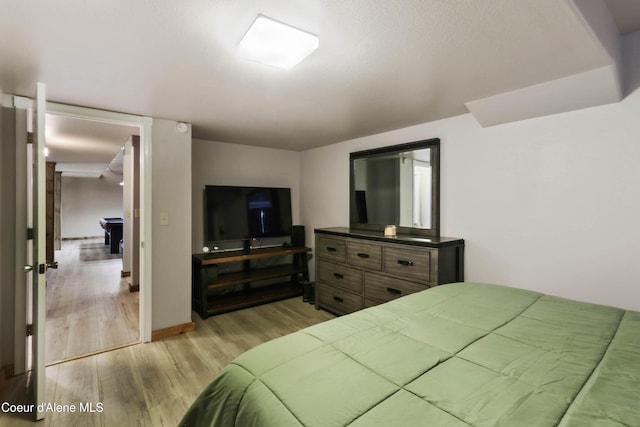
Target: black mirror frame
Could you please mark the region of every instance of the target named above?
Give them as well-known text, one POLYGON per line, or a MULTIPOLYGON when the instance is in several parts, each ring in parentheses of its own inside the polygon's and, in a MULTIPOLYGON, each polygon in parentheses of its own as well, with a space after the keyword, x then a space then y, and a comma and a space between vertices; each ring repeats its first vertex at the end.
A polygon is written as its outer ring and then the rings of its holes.
POLYGON ((384 231, 385 226, 390 224, 365 224, 354 221, 354 212, 356 212, 355 189, 354 162, 356 160, 374 156, 386 155, 408 151, 431 148, 430 152, 432 169, 431 211, 432 224, 431 228, 421 228, 397 226, 397 233, 419 236, 430 237, 440 237, 440 138, 432 138, 425 140, 350 153, 350 227, 354 229, 359 229, 371 231, 384 231))

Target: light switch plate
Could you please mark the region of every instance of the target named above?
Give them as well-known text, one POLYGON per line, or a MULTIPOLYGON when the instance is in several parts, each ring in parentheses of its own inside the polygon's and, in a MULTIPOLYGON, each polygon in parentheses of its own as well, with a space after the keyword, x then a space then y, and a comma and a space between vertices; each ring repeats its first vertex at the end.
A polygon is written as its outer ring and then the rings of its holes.
POLYGON ((169 224, 169 218, 168 213, 160 213, 159 225, 164 226, 168 226, 169 224))

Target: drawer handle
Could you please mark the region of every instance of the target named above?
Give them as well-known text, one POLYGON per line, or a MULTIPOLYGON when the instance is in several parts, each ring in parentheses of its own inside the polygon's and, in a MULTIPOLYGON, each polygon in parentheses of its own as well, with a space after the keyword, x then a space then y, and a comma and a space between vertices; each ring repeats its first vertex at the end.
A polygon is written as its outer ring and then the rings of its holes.
POLYGON ((333 300, 337 302, 342 303, 344 302, 344 299, 341 297, 337 296, 333 296, 333 300))
POLYGON ((339 273, 333 273, 334 277, 338 279, 344 279, 344 275, 339 273))
POLYGON ((370 258, 370 255, 366 253, 357 253, 357 256, 361 258, 366 259, 370 258))
POLYGON ((327 246, 326 249, 329 252, 337 252, 337 249, 334 247, 327 246))
POLYGON ((407 260, 400 260, 400 259, 396 262, 399 264, 405 266, 412 266, 415 264, 411 261, 407 260))
POLYGON ((394 288, 388 287, 386 289, 390 294, 399 295, 403 292, 402 291, 394 288))

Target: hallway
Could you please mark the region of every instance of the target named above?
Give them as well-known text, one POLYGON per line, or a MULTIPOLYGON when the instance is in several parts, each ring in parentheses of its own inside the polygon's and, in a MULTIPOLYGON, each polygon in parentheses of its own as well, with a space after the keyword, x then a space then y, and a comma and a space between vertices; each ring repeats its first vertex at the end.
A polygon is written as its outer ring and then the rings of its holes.
POLYGON ((79 239, 62 241, 62 250, 55 253, 60 268, 47 271, 46 318, 46 363, 50 364, 79 356, 139 341, 139 292, 130 293, 128 287, 128 278, 121 278, 122 260, 120 254, 110 254, 108 245, 104 244, 104 238, 79 239))

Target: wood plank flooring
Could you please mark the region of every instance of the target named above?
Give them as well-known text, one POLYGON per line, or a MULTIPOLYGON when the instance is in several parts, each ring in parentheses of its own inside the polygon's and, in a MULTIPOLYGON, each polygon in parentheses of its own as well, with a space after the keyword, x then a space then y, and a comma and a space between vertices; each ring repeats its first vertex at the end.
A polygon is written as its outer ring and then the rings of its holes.
MULTIPOLYGON (((149 344, 140 344, 48 367, 46 371, 47 381, 45 401, 62 404, 101 403, 104 411, 97 413, 48 413, 44 421, 37 424, 44 426, 176 426, 187 408, 221 368, 243 352, 263 342, 332 318, 332 314, 317 310, 297 297, 291 299, 215 316, 203 321, 193 312, 193 318, 196 322, 196 331, 149 344)), ((0 392, 0 402, 18 403, 26 401, 25 390, 27 375, 10 379, 0 392)), ((0 413, 0 426, 16 427, 35 424, 28 415, 0 413)))
POLYGON ((62 250, 55 253, 60 267, 56 270, 49 269, 47 273, 46 317, 46 349, 45 356, 47 364, 121 345, 139 341, 139 294, 128 292, 128 278, 121 278, 122 260, 118 254, 110 254, 108 245, 104 245, 104 237, 79 240, 66 240, 62 242, 62 250))

